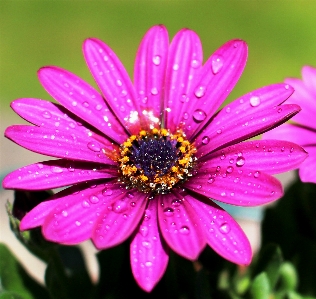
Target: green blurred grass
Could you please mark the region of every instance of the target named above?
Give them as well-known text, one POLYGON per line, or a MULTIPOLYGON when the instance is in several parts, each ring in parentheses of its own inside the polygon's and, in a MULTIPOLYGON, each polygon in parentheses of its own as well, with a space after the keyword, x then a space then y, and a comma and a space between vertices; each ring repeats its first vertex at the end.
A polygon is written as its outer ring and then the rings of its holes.
POLYGON ((180 28, 187 27, 196 31, 202 40, 205 59, 218 47, 229 39, 238 38, 246 40, 249 45, 249 57, 246 69, 230 99, 264 85, 282 81, 287 76, 300 76, 300 68, 306 64, 316 65, 316 16, 316 1, 155 1, 24 1, 12 1, 0 0, 0 97, 1 113, 7 113, 11 101, 20 97, 32 97, 50 99, 37 80, 36 71, 43 65, 58 65, 75 73, 93 83, 82 56, 81 46, 84 39, 91 36, 100 38, 110 45, 122 60, 128 71, 132 76, 135 53, 141 38, 149 27, 158 23, 166 24, 171 38, 180 28))

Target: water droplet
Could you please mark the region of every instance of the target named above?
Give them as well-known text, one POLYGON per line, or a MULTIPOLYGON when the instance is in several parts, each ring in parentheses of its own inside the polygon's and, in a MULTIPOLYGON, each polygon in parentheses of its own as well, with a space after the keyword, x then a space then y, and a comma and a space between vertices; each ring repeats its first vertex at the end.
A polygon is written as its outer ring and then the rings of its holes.
POLYGON ((102 109, 102 105, 101 104, 97 104, 95 107, 96 110, 99 111, 102 109))
POLYGON ((198 68, 200 65, 200 61, 199 61, 195 59, 191 61, 191 67, 194 68, 198 68))
POLYGON ((290 152, 291 154, 294 150, 293 146, 290 150, 290 152))
POLYGON ((89 107, 89 103, 85 101, 84 103, 83 101, 83 106, 87 108, 89 107))
POLYGON ((177 198, 176 198, 172 200, 172 205, 175 207, 177 207, 181 205, 182 204, 182 200, 177 198))
POLYGON ((281 150, 283 153, 285 151, 285 147, 282 147, 281 150))
POLYGON ((193 118, 197 123, 198 121, 198 123, 203 121, 204 119, 205 121, 206 116, 207 116, 205 112, 204 111, 200 109, 196 109, 193 114, 193 118))
POLYGON ((64 170, 60 167, 56 166, 51 166, 51 171, 54 173, 62 173, 63 171, 64 170))
POLYGON ((91 207, 90 206, 90 205, 85 199, 82 203, 82 207, 87 208, 91 207))
POLYGON ((228 166, 226 171, 228 172, 226 173, 232 173, 234 169, 232 166, 228 166))
POLYGON ((80 226, 81 224, 81 222, 77 221, 75 222, 76 226, 80 226))
POLYGON ((152 262, 148 261, 146 262, 145 263, 146 268, 147 267, 151 267, 152 266, 152 262))
POLYGON ((256 107, 260 105, 261 101, 259 97, 257 96, 252 96, 249 101, 251 106, 254 107, 256 107))
POLYGON ((167 217, 173 216, 174 212, 174 210, 172 208, 168 207, 163 210, 164 214, 164 215, 169 216, 167 217))
POLYGON ((97 196, 93 195, 91 197, 90 195, 89 201, 93 204, 95 204, 99 202, 99 198, 97 196))
POLYGON ((221 128, 220 130, 219 128, 217 131, 217 134, 221 134, 222 132, 221 128))
POLYGON ((228 223, 226 223, 226 222, 222 224, 219 229, 222 233, 226 234, 230 232, 231 229, 228 223))
POLYGON ((144 220, 147 221, 151 219, 151 211, 148 209, 146 209, 145 212, 144 220))
POLYGON ((280 113, 282 112, 282 108, 280 108, 282 107, 278 108, 277 112, 280 113))
POLYGON ((116 82, 117 86, 120 86, 118 87, 122 86, 122 81, 118 79, 116 82))
POLYGON ((62 211, 62 216, 67 217, 68 216, 68 212, 65 210, 62 211))
POLYGON ((109 196, 113 194, 113 193, 112 189, 104 188, 102 192, 102 195, 105 196, 109 196))
POLYGON ((136 206, 136 202, 131 202, 130 205, 131 207, 135 207, 136 206))
POLYGON ((156 66, 160 65, 161 61, 161 57, 159 55, 155 55, 154 57, 153 55, 152 62, 155 64, 153 65, 158 65, 156 66))
POLYGON ((202 144, 207 145, 209 143, 210 139, 208 136, 204 136, 202 139, 202 144))
POLYGON ((47 119, 50 119, 52 115, 51 114, 49 111, 44 111, 42 114, 43 117, 47 119))
POLYGON ((184 113, 183 115, 183 119, 187 120, 189 118, 189 114, 188 113, 184 113))
POLYGON ((224 63, 223 58, 219 55, 213 55, 212 58, 211 63, 212 71, 214 74, 218 74, 222 68, 224 63))
POLYGON ((73 101, 72 104, 72 106, 75 106, 73 107, 77 106, 77 102, 75 101, 73 101))
POLYGON ((189 99, 187 95, 185 94, 183 94, 180 99, 181 102, 184 103, 189 101, 189 99))
POLYGON ((158 93, 158 89, 155 87, 154 86, 151 90, 151 94, 153 95, 157 95, 158 93))
POLYGON ((128 208, 126 202, 125 202, 121 200, 118 200, 112 204, 113 211, 117 213, 121 213, 125 212, 128 208))
POLYGON ((245 158, 241 156, 237 158, 236 161, 236 166, 240 167, 244 165, 245 163, 245 158))
POLYGON ((200 98, 204 96, 206 91, 206 87, 204 86, 200 86, 196 88, 194 93, 197 98, 200 98))
POLYGON ((225 113, 230 113, 231 112, 231 108, 229 107, 227 107, 225 111, 227 112, 225 113))
POLYGON ((215 180, 213 177, 211 177, 208 179, 208 183, 212 184, 215 180))
POLYGON ((100 146, 95 142, 89 142, 87 145, 87 147, 91 150, 95 152, 100 152, 101 150, 100 146))
POLYGON ((173 66, 173 70, 177 71, 179 69, 179 65, 178 64, 174 64, 173 66))
POLYGON ((140 227, 139 231, 142 236, 145 237, 148 235, 148 227, 143 225, 141 226, 140 227))
POLYGON ((254 174, 254 177, 257 178, 260 176, 260 172, 258 171, 257 170, 254 174))
POLYGON ((152 244, 148 241, 143 241, 142 244, 142 246, 148 249, 152 248, 152 244))
POLYGON ((188 235, 190 232, 190 230, 188 226, 182 226, 179 231, 180 231, 180 233, 184 235, 188 235))

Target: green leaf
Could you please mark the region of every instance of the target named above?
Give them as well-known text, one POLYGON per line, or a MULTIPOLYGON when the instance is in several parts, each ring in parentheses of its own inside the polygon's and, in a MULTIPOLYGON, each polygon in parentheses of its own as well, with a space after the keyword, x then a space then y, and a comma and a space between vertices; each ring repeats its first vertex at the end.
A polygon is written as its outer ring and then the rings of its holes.
POLYGON ((10 295, 19 296, 22 298, 29 299, 33 299, 50 298, 46 290, 32 278, 28 274, 9 250, 6 245, 0 243, 0 283, 1 281, 0 290, 0 294, 7 294, 4 296, 9 296, 8 293, 15 292, 10 295))
POLYGON ((26 299, 26 297, 23 297, 15 292, 4 292, 0 294, 0 299, 26 299))
POLYGON ((270 285, 268 277, 266 273, 264 272, 255 277, 255 278, 250 288, 250 298, 255 299, 265 299, 269 298, 270 290, 270 285))
POLYGON ((298 282, 297 274, 295 269, 293 265, 289 262, 285 262, 287 263, 283 263, 280 269, 280 276, 279 285, 279 289, 283 291, 293 291, 296 289, 298 282))
POLYGON ((259 253, 259 257, 254 269, 253 274, 253 276, 255 276, 262 272, 265 272, 269 281, 270 286, 271 290, 273 289, 277 281, 279 274, 279 270, 281 266, 283 259, 282 254, 280 248, 276 245, 272 244, 268 244, 270 245, 265 246, 261 252, 259 253))

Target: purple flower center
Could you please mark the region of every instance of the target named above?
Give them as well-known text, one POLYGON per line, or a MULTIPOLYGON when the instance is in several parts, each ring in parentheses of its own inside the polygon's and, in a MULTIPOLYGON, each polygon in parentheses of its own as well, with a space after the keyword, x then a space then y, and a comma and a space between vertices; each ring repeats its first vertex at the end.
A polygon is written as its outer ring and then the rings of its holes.
POLYGON ((196 159, 193 155, 196 151, 195 147, 187 140, 182 132, 178 132, 172 135, 167 129, 154 129, 150 132, 144 131, 140 131, 139 135, 133 135, 124 142, 120 148, 120 156, 118 159, 120 174, 119 181, 123 182, 130 188, 136 188, 141 191, 147 193, 151 192, 163 194, 170 192, 173 187, 188 179, 192 174, 196 159))

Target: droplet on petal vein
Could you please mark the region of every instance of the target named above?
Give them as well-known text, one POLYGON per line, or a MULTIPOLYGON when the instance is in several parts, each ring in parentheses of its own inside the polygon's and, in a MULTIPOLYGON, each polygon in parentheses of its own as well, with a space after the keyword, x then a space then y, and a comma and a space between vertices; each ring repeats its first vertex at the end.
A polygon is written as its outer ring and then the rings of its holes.
POLYGON ((193 119, 197 122, 198 122, 198 123, 203 121, 203 119, 204 121, 206 117, 206 113, 203 110, 199 109, 198 109, 194 111, 193 115, 193 119))
POLYGON ((224 63, 223 58, 219 55, 214 55, 212 58, 211 64, 212 70, 212 71, 214 74, 218 74, 222 68, 224 63))
POLYGON ((259 106, 261 102, 260 98, 256 96, 252 96, 249 101, 251 106, 254 107, 255 107, 259 106))
POLYGON ((94 142, 89 142, 87 145, 87 147, 91 150, 95 152, 100 152, 101 150, 100 146, 96 143, 94 142))
POLYGON ((220 231, 225 234, 229 233, 231 229, 229 225, 225 222, 226 223, 223 223, 220 227, 220 231))

